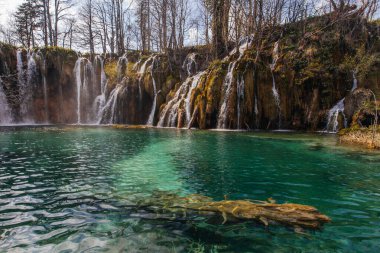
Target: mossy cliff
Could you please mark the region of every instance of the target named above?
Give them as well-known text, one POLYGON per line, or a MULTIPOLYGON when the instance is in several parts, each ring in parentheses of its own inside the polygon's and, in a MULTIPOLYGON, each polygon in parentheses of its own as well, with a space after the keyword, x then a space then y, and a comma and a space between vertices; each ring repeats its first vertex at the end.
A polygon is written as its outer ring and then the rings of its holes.
MULTIPOLYGON (((350 125, 362 103, 360 96, 354 96, 352 89, 357 83, 357 90, 369 90, 380 96, 379 77, 379 61, 380 45, 378 25, 355 18, 337 22, 329 16, 310 18, 307 22, 290 24, 276 28, 272 34, 265 34, 265 40, 258 40, 254 37, 247 38, 238 45, 232 45, 230 54, 219 60, 212 60, 210 46, 191 47, 173 51, 145 55, 132 50, 123 56, 97 56, 80 58, 79 54, 62 48, 45 48, 29 51, 21 50, 23 73, 30 73, 29 59, 33 52, 36 64, 32 78, 25 83, 29 85, 33 110, 29 112, 35 123, 77 123, 80 117, 82 123, 125 124, 146 124, 152 113, 154 125, 183 127, 245 129, 276 129, 281 128, 307 130, 325 129, 330 109, 344 98, 345 116, 341 113, 337 116, 338 128, 345 126, 344 118, 350 125), (76 63, 82 59, 80 67, 75 70, 76 63), (103 70, 107 83, 102 81, 103 70)), ((25 95, 21 91, 17 55, 20 50, 3 44, 0 53, 0 72, 4 93, 11 108, 14 123, 25 121, 22 108, 25 95)))
MULTIPOLYGON (((301 35, 290 24, 282 32, 282 36, 273 35, 270 41, 259 47, 253 47, 245 51, 244 56, 239 59, 233 73, 232 87, 227 104, 227 128, 237 128, 238 124, 243 128, 250 128, 271 129, 275 128, 304 129, 323 129, 326 125, 328 112, 340 99, 349 96, 356 76, 359 87, 370 89, 379 95, 379 33, 376 25, 365 23, 357 24, 358 20, 352 20, 352 25, 335 23, 323 30, 301 35), (278 42, 278 59, 274 67, 272 76, 270 65, 273 61, 274 42, 278 42), (280 110, 276 105, 273 94, 273 77, 280 97, 280 110), (239 82, 244 82, 244 95, 237 99, 239 82), (240 98, 240 122, 238 122, 237 109, 240 98), (345 32, 340 29, 345 26, 351 28, 345 32)), ((212 128, 216 127, 218 112, 225 94, 223 84, 230 62, 236 60, 237 56, 230 56, 229 58, 212 64, 207 71, 207 76, 198 87, 192 99, 195 108, 199 109, 198 115, 194 125, 203 128, 212 128)), ((320 19, 317 27, 324 27, 329 25, 329 20, 320 19)), ((346 101, 346 107, 355 102, 354 98, 346 101)), ((348 121, 352 120, 353 113, 349 114, 348 121)), ((311 21, 310 25, 317 25, 311 21)))
POLYGON ((76 102, 76 98, 75 80, 73 76, 73 69, 78 55, 73 51, 56 47, 37 49, 27 51, 23 49, 17 49, 8 45, 2 44, 0 50, 0 74, 4 91, 8 100, 8 103, 12 109, 13 121, 15 124, 21 121, 22 113, 20 107, 28 94, 21 93, 29 93, 31 102, 28 106, 30 115, 27 117, 37 123, 73 123, 76 117, 72 112, 76 102), (35 63, 33 68, 29 67, 27 63, 31 54, 34 54, 35 63), (17 60, 17 53, 23 64, 18 67, 17 60), (20 82, 29 87, 21 89, 20 82), (48 99, 45 106, 45 95, 48 99), (20 74, 20 67, 23 74, 20 74), (44 84, 46 88, 44 91, 44 84))

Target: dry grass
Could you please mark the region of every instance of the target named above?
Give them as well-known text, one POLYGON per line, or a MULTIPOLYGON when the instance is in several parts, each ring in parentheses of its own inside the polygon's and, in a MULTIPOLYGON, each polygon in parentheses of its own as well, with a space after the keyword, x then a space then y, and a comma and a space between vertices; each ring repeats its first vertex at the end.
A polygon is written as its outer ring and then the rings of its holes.
POLYGON ((372 129, 364 128, 352 131, 345 131, 340 137, 340 141, 343 143, 360 145, 366 147, 370 149, 380 149, 380 135, 379 131, 374 132, 372 129))

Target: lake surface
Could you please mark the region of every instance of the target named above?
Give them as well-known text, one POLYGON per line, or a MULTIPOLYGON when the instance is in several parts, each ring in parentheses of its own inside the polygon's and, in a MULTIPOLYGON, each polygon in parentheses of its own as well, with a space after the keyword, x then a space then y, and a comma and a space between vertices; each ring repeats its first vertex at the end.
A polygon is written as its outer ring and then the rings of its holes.
POLYGON ((189 131, 169 129, 121 129, 89 127, 0 127, 0 251, 17 252, 380 252, 380 153, 339 146, 334 136, 286 133, 189 131), (206 218, 179 219, 159 216, 152 210, 138 206, 141 201, 161 192, 171 192, 181 195, 197 193, 221 200, 227 194, 229 199, 246 199, 265 200, 271 197, 279 203, 288 202, 311 205, 332 219, 332 223, 326 224, 323 230, 314 232, 308 231, 306 236, 295 233, 292 229, 278 226, 265 227, 251 222, 224 225, 206 218))

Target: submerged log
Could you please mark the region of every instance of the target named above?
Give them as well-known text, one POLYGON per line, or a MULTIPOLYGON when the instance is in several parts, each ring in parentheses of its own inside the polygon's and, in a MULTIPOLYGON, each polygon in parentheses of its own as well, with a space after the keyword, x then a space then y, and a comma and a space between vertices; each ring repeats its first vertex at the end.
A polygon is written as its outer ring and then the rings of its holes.
POLYGON ((273 201, 268 202, 262 201, 238 200, 232 200, 214 201, 208 197, 200 195, 190 195, 186 197, 181 197, 175 194, 160 194, 153 198, 156 206, 160 205, 163 210, 174 212, 185 212, 187 211, 198 212, 199 215, 212 213, 222 215, 224 220, 223 224, 227 222, 245 221, 250 220, 259 222, 267 226, 271 224, 280 224, 293 227, 297 230, 301 228, 310 229, 320 229, 326 223, 331 222, 330 218, 320 212, 315 208, 311 206, 287 203, 283 204, 278 204, 273 201))

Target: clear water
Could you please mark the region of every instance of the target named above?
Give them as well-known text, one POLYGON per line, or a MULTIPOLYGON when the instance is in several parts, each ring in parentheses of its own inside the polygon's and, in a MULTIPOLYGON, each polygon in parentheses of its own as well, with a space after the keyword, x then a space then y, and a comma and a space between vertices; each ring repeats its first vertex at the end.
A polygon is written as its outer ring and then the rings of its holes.
POLYGON ((41 127, 25 128, 1 128, 0 136, 0 252, 243 252, 379 252, 380 245, 380 153, 337 146, 335 137, 288 133, 262 133, 191 131, 156 129, 142 130, 102 128, 53 127, 45 128, 41 127), (187 222, 180 219, 158 219, 154 212, 135 205, 139 200, 149 198, 150 194, 158 190, 173 191, 181 195, 197 193, 220 199, 226 194, 232 199, 253 199, 264 200, 271 197, 281 203, 290 202, 312 205, 332 218, 333 222, 326 225, 322 231, 312 232, 307 236, 294 233, 291 229, 272 226, 268 228, 250 222, 222 225, 218 222, 204 219, 193 219, 187 222))

